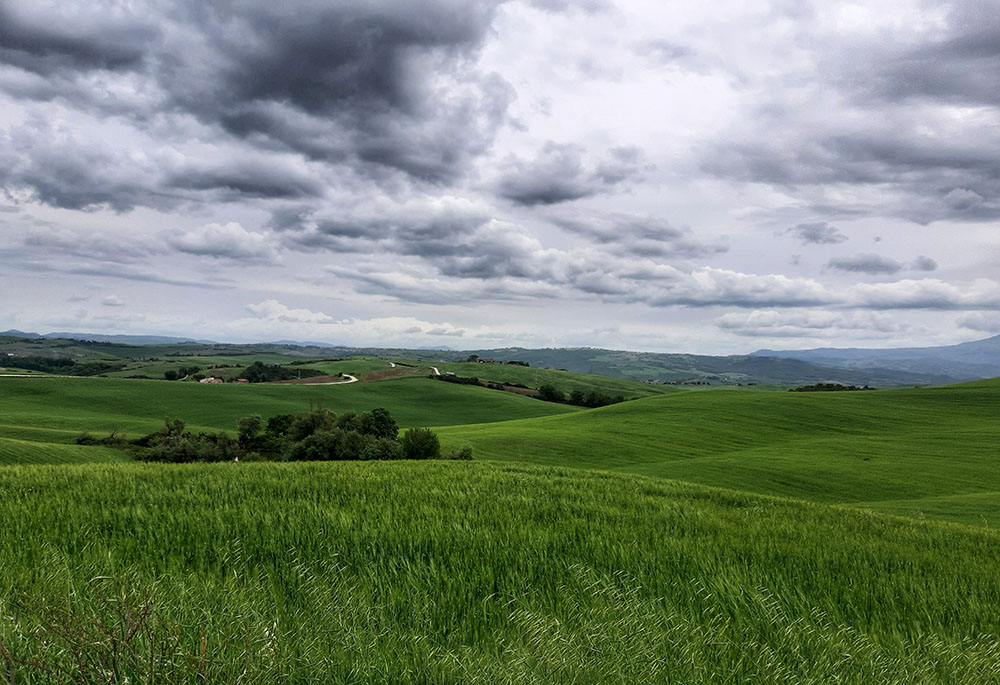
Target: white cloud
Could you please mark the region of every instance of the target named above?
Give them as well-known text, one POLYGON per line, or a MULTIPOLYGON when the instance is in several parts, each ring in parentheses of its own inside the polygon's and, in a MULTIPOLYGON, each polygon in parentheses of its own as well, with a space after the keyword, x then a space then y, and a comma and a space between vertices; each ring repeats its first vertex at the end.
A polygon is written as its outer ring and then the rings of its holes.
POLYGON ((277 248, 268 235, 246 230, 239 222, 228 222, 223 224, 217 223, 209 223, 199 228, 167 235, 166 241, 169 246, 178 251, 189 254, 242 261, 261 262, 273 262, 277 255, 277 248))

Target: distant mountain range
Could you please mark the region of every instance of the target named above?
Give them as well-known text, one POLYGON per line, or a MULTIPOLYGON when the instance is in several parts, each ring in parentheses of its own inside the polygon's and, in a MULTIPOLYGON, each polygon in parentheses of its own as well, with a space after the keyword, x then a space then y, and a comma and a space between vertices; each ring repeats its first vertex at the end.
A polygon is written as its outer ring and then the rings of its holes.
POLYGON ((134 346, 169 346, 157 354, 282 354, 300 358, 362 355, 444 361, 463 361, 471 354, 500 362, 514 360, 526 362, 535 367, 545 367, 660 383, 757 384, 801 385, 828 382, 879 387, 944 384, 1000 376, 1000 337, 943 347, 872 349, 759 350, 749 355, 718 356, 637 352, 591 348, 558 348, 542 349, 510 348, 460 351, 451 349, 350 347, 318 342, 281 341, 252 344, 231 344, 169 336, 111 335, 68 332, 41 334, 10 330, 0 335, 23 339, 21 343, 4 348, 16 353, 79 357, 94 354, 79 346, 55 345, 29 352, 25 345, 30 341, 69 339, 121 346, 119 350, 102 347, 101 354, 134 358, 134 346))
POLYGON ((132 345, 154 345, 184 343, 212 344, 212 341, 178 337, 142 335, 111 335, 75 332, 55 332, 44 334, 40 334, 33 332, 26 332, 13 329, 0 332, 0 336, 7 336, 31 339, 69 339, 132 345))
POLYGON ((758 357, 793 359, 846 370, 861 371, 875 368, 942 375, 958 381, 1000 376, 1000 335, 987 339, 947 346, 880 349, 848 348, 822 348, 803 350, 758 350, 750 356, 758 357))

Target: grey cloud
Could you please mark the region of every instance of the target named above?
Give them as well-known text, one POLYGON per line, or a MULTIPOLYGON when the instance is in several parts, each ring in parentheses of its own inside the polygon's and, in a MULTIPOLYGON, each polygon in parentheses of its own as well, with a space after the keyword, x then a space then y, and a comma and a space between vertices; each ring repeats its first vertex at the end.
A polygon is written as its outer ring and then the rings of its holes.
POLYGON ((852 257, 843 257, 831 259, 826 266, 830 268, 842 271, 874 275, 889 274, 895 274, 904 269, 904 265, 892 259, 872 254, 860 254, 852 257))
POLYGON ((997 38, 1000 33, 1000 4, 994 0, 968 2, 954 1, 943 4, 948 8, 944 25, 936 25, 915 36, 886 42, 872 49, 873 60, 846 60, 846 79, 862 95, 873 98, 895 100, 939 100, 958 104, 995 106, 1000 104, 1000 95, 996 87, 1000 74, 1000 53, 997 38), (867 66, 863 73, 857 69, 862 62, 867 66))
POLYGON ((610 151, 607 157, 593 166, 585 164, 583 147, 572 144, 561 144, 549 141, 533 161, 510 160, 498 184, 498 190, 502 196, 523 205, 550 205, 588 197, 612 189, 626 180, 638 177, 642 170, 642 154, 637 148, 631 147, 616 148, 610 151))
POLYGON ((644 256, 690 258, 705 257, 726 252, 728 248, 723 244, 701 242, 690 229, 676 227, 664 220, 653 216, 589 212, 584 214, 556 216, 551 219, 554 224, 571 233, 587 238, 618 254, 644 256))
POLYGON ((19 7, 9 3, 0 6, 0 61, 31 71, 46 75, 65 69, 97 69, 116 70, 137 68, 141 65, 150 44, 157 40, 159 33, 154 24, 147 19, 100 2, 75 5, 68 3, 59 3, 60 20, 56 21, 41 8, 29 2, 19 7))
POLYGON ((926 256, 918 256, 910 267, 914 270, 923 271, 933 271, 937 269, 938 265, 934 259, 926 256))
MULTIPOLYGON (((342 177, 358 175, 382 184, 395 174, 420 182, 447 183, 457 178, 475 157, 487 151, 498 128, 506 122, 513 91, 499 76, 478 70, 475 57, 488 33, 499 0, 468 3, 457 0, 406 0, 390 3, 361 0, 333 3, 309 0, 291 6, 259 0, 206 3, 184 0, 172 3, 140 2, 125 10, 117 3, 65 3, 0 9, 0 62, 43 77, 34 81, 7 79, 2 85, 22 97, 57 99, 100 117, 107 116, 154 138, 169 157, 197 140, 252 148, 268 156, 280 151, 318 160, 342 177)), ((135 164, 115 149, 129 141, 60 138, 41 132, 48 142, 18 140, 3 146, 18 151, 24 159, 0 155, 0 184, 7 189, 29 189, 40 202, 73 209, 108 206, 123 212, 140 205, 161 208, 190 198, 212 200, 309 197, 321 191, 316 181, 277 171, 267 176, 268 165, 230 159, 224 146, 197 150, 201 167, 175 174, 136 173, 135 164)))
POLYGON ((245 230, 241 225, 235 222, 224 224, 209 224, 198 229, 168 235, 166 239, 167 244, 177 251, 193 255, 227 259, 236 261, 254 263, 271 263, 277 258, 277 249, 267 235, 245 230))
POLYGON ((161 208, 175 205, 180 199, 159 188, 158 172, 121 151, 107 149, 103 143, 86 141, 36 122, 13 129, 7 136, 0 135, 0 186, 8 193, 25 190, 40 202, 65 209, 93 209, 105 206, 122 213, 142 205, 161 208))
POLYGON ((277 160, 224 160, 210 165, 191 165, 174 171, 166 180, 166 184, 174 188, 199 191, 219 191, 224 196, 259 198, 299 198, 317 196, 322 193, 322 185, 316 177, 282 164, 277 160))
POLYGON ((786 231, 794 234, 803 244, 837 244, 848 240, 847 236, 843 235, 837 228, 825 222, 820 222, 816 223, 802 223, 790 228, 786 231))
POLYGON ((893 35, 890 40, 877 33, 854 39, 824 34, 824 28, 812 23, 798 24, 800 42, 810 44, 809 56, 816 68, 807 74, 791 71, 784 76, 784 87, 774 90, 774 82, 763 77, 756 82, 756 106, 741 122, 701 149, 702 170, 714 176, 755 183, 766 183, 802 201, 812 211, 832 205, 868 215, 894 216, 925 225, 940 220, 983 222, 1000 218, 1000 134, 995 123, 1000 113, 1000 91, 994 86, 1000 79, 1000 2, 989 0, 983 3, 949 2, 943 26, 928 22, 926 29, 893 35), (956 118, 955 105, 979 108, 976 113, 956 118))
POLYGON ((99 234, 78 232, 65 229, 30 229, 22 239, 23 255, 29 259, 38 255, 66 255, 101 262, 124 264, 144 261, 156 253, 156 249, 151 245, 138 241, 117 239, 103 236, 99 234))
POLYGON ((613 5, 607 0, 529 0, 530 4, 535 7, 544 11, 551 12, 558 12, 575 11, 584 12, 590 14, 603 12, 612 9, 613 5))

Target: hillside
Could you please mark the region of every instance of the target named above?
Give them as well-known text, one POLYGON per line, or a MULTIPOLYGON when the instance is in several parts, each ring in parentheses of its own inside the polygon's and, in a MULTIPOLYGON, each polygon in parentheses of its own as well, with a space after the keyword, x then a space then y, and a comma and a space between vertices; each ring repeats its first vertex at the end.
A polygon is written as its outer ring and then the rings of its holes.
MULTIPOLYGON (((65 667, 83 682, 97 682, 112 669, 121 682, 344 682, 601 683, 684 682, 821 683, 835 673, 842 684, 995 682, 998 676, 1000 579, 995 551, 1000 539, 995 531, 912 521, 631 476, 476 463, 134 465, 0 468, 0 558, 4 558, 0 595, 5 601, 0 640, 12 657, 48 668, 65 667)), ((9 660, 2 671, 18 682, 47 679, 41 668, 9 660)))
POLYGON ((7 361, 14 367, 17 356, 35 356, 107 363, 120 367, 109 371, 121 375, 153 375, 170 366, 218 364, 285 363, 335 358, 374 357, 389 360, 405 360, 424 365, 464 362, 472 354, 501 362, 513 360, 526 361, 535 369, 560 369, 570 372, 626 379, 641 383, 692 382, 715 385, 763 384, 800 385, 822 382, 835 382, 886 387, 946 384, 957 379, 935 367, 896 369, 891 364, 866 366, 862 368, 841 368, 802 360, 748 355, 724 356, 650 353, 581 348, 531 349, 515 348, 469 351, 421 350, 335 347, 306 347, 293 344, 266 343, 262 344, 181 343, 149 345, 136 345, 68 339, 40 338, 29 339, 0 336, 0 355, 15 355, 7 361))
POLYGON ((1000 381, 937 388, 849 393, 758 393, 735 390, 675 394, 638 400, 581 414, 472 427, 457 426, 440 430, 445 444, 472 444, 478 456, 492 459, 621 471, 830 503, 853 504, 909 515, 925 515, 1000 526, 1000 472, 996 468, 996 446, 1000 441, 1000 381), (973 496, 951 507, 944 498, 973 496))
POLYGON ((135 438, 161 428, 165 417, 183 419, 193 431, 234 430, 236 418, 252 414, 267 416, 305 411, 311 405, 320 405, 337 412, 366 411, 376 407, 386 407, 403 427, 479 422, 552 415, 576 411, 575 407, 538 401, 515 394, 437 382, 423 377, 333 386, 259 385, 214 385, 160 381, 60 378, 0 378, 0 454, 28 448, 30 443, 5 444, 4 439, 42 443, 71 443, 83 431, 101 435, 117 429, 135 438))
POLYGON ((988 339, 947 346, 879 349, 848 348, 821 348, 805 350, 758 350, 752 356, 798 360, 846 369, 861 370, 876 368, 889 368, 904 371, 947 375, 957 380, 968 380, 1000 375, 1000 335, 988 339))

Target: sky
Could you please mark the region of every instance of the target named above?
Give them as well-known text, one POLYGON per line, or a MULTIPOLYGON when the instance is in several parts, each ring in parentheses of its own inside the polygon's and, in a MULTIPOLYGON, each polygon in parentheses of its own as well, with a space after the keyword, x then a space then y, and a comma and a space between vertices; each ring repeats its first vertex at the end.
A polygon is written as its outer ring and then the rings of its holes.
POLYGON ((217 0, 0 0, 0 329, 170 335, 233 342, 296 340, 353 345, 455 348, 590 346, 633 350, 719 354, 826 346, 884 347, 950 344, 1000 334, 1000 0, 718 1, 704 4, 658 0, 217 0))

